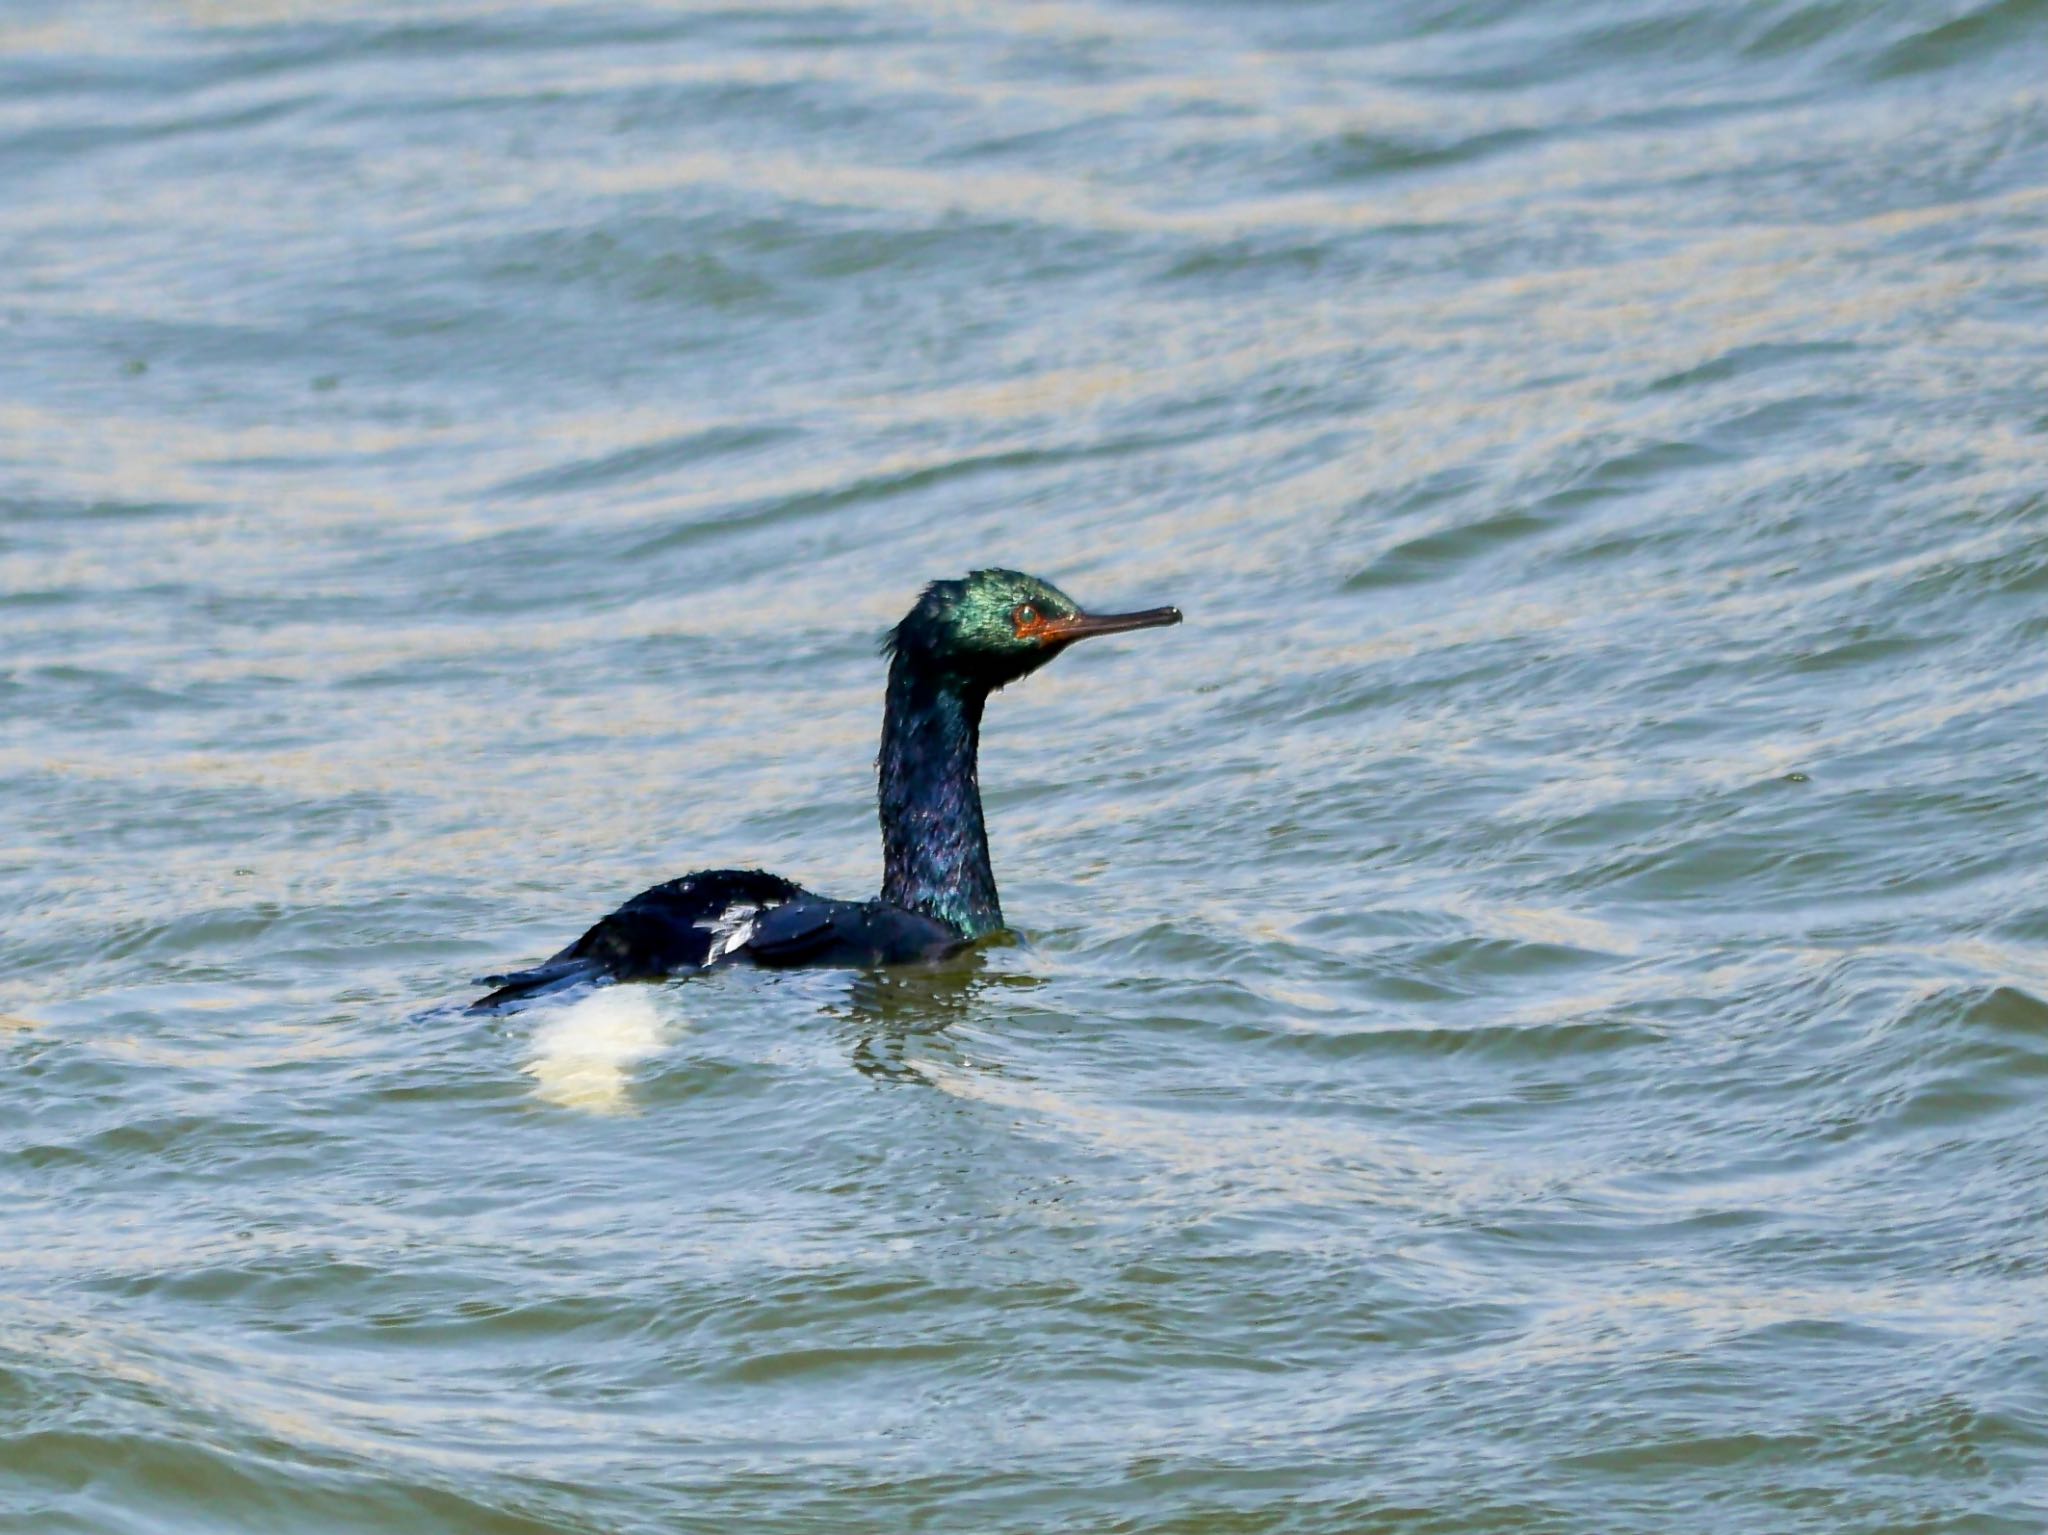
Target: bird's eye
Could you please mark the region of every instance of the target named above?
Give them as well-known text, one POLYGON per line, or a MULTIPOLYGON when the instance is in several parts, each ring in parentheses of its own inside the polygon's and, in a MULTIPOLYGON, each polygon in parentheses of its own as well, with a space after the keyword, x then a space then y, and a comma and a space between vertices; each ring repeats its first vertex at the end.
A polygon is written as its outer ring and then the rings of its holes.
POLYGON ((1032 604, 1027 603, 1018 605, 1012 612, 1013 625, 1020 630, 1036 624, 1040 618, 1039 610, 1032 604))

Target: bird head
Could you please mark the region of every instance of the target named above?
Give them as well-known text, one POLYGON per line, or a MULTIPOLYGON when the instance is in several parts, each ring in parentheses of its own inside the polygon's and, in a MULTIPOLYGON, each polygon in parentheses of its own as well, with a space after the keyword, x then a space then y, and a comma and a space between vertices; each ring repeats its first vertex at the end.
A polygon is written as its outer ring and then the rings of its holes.
POLYGON ((1080 639, 1181 623, 1182 615, 1176 607, 1163 607, 1118 614, 1090 614, 1049 582, 1012 570, 986 569, 973 572, 965 579, 933 582, 890 635, 884 647, 891 653, 992 689, 1030 674, 1080 639))

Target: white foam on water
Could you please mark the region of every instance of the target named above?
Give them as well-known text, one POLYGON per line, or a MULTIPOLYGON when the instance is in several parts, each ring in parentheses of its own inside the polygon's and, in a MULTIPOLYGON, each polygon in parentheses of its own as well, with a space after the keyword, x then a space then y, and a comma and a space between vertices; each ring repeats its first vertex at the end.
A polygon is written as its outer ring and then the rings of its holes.
POLYGON ((655 1003, 652 989, 640 985, 604 988, 550 1009, 532 1037, 533 1055, 523 1069, 536 1080, 535 1095, 549 1103, 594 1113, 616 1113, 628 1108, 629 1067, 664 1047, 672 1030, 655 1003))

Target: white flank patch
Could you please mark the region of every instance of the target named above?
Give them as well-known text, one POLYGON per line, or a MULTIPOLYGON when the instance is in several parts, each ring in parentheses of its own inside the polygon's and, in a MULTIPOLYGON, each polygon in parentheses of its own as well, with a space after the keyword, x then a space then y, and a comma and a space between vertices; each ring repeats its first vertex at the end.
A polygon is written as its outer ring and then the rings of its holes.
POLYGON ((752 905, 735 904, 727 907, 713 922, 695 924, 713 936, 705 961, 707 966, 715 962, 725 954, 741 947, 752 938, 760 908, 752 905))
POLYGON ((556 1105, 597 1113, 616 1113, 627 1107, 628 1067, 660 1050, 667 1041, 667 1030, 649 987, 633 985, 604 988, 552 1009, 533 1036, 534 1056, 523 1069, 536 1080, 536 1096, 556 1105))

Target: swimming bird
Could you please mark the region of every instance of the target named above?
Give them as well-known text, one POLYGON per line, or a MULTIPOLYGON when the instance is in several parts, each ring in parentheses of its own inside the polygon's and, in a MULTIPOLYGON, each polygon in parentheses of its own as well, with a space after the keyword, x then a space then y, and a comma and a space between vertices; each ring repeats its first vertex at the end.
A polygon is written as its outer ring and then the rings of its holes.
POLYGON ((1091 615, 1049 582, 1008 569, 984 569, 958 580, 933 581, 883 644, 889 664, 877 771, 885 875, 879 896, 866 902, 827 898, 759 870, 716 869, 689 874, 637 894, 539 967, 479 979, 496 989, 472 1005, 481 1009, 580 984, 651 980, 737 963, 769 968, 878 966, 940 959, 1005 927, 986 838, 977 772, 979 729, 989 694, 1034 672, 1080 639, 1181 623, 1175 607, 1091 615))

